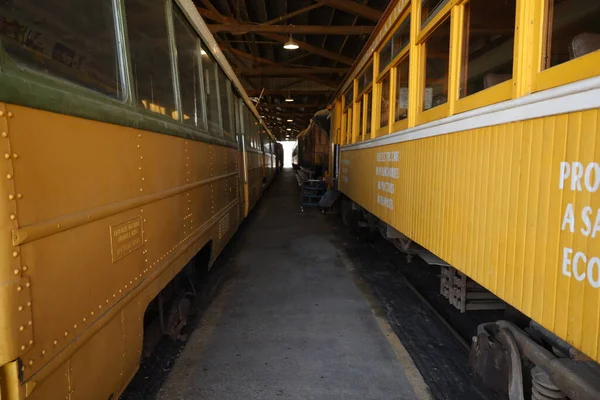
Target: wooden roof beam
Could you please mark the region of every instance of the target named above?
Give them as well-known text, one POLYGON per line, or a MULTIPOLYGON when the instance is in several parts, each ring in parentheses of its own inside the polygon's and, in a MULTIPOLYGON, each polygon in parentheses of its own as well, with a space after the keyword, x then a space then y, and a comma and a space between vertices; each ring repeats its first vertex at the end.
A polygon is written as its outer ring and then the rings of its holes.
MULTIPOLYGON (((287 96, 288 94, 297 95, 304 95, 311 96, 309 95, 320 96, 328 95, 332 94, 335 88, 331 88, 325 89, 320 90, 298 89, 264 89, 264 95, 268 95, 287 96)), ((251 89, 247 91, 248 95, 253 96, 260 95, 263 89, 251 89)))
POLYGON ((264 107, 269 109, 280 108, 311 108, 324 107, 324 104, 315 103, 313 104, 290 103, 265 103, 258 106, 260 107, 264 107))
POLYGON ((357 2, 353 0, 315 0, 322 3, 334 8, 341 10, 354 15, 360 16, 378 23, 383 14, 383 12, 373 8, 357 2))
MULTIPOLYGON (((259 64, 263 64, 268 65, 275 67, 281 65, 277 63, 270 60, 259 57, 256 57, 250 54, 237 49, 231 47, 227 45, 222 42, 219 42, 223 51, 226 51, 239 57, 254 61, 259 64)), ((332 89, 337 88, 340 82, 333 82, 324 78, 309 73, 307 74, 303 74, 304 79, 312 81, 320 84, 324 86, 332 89)), ((260 74, 256 74, 252 76, 260 76, 260 74)), ((260 95, 260 92, 255 95, 260 95)))
MULTIPOLYGON (((355 62, 352 58, 344 56, 336 52, 332 51, 297 40, 295 40, 299 47, 306 51, 322 56, 322 57, 331 59, 347 65, 351 65, 355 62)), ((221 23, 226 24, 235 25, 239 24, 238 21, 233 18, 225 16, 217 12, 206 9, 205 8, 197 7, 198 11, 202 16, 221 23)), ((256 32, 260 35, 285 44, 289 40, 289 36, 281 35, 274 33, 262 33, 256 32)))
POLYGON ((271 25, 275 24, 279 22, 285 21, 292 18, 310 11, 317 8, 324 6, 325 4, 320 3, 316 3, 309 6, 300 9, 294 12, 292 12, 282 16, 280 16, 264 23, 261 25, 271 25))
POLYGON ((267 25, 245 24, 209 24, 208 26, 212 33, 217 33, 226 32, 234 34, 245 34, 253 32, 258 33, 273 33, 296 34, 336 35, 370 35, 373 31, 375 26, 334 26, 300 25, 267 25))
POLYGON ((347 72, 348 68, 320 67, 308 67, 304 68, 275 66, 273 67, 243 68, 234 69, 236 74, 250 76, 271 76, 294 75, 319 74, 333 74, 338 73, 343 74, 347 72))

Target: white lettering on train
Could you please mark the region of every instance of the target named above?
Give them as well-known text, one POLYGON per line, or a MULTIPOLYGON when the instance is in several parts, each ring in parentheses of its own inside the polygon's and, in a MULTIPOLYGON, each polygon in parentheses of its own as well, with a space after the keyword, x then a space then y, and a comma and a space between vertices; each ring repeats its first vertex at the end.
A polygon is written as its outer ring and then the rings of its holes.
POLYGON ((588 260, 586 255, 582 252, 576 252, 573 257, 573 249, 565 247, 563 250, 562 274, 568 277, 573 277, 578 281, 582 281, 586 279, 593 288, 600 288, 600 258, 596 257, 593 257, 588 260))
POLYGON ((560 163, 559 180, 559 189, 564 190, 566 185, 568 185, 571 191, 583 191, 583 187, 587 192, 594 193, 600 188, 600 165, 595 162, 588 163, 585 167, 581 162, 574 162, 570 163, 564 161, 560 163))
MULTIPOLYGON (((377 163, 385 163, 384 166, 376 166, 375 172, 377 177, 391 179, 395 180, 399 178, 399 168, 393 166, 389 166, 389 164, 398 163, 400 158, 399 151, 386 151, 376 153, 376 159, 377 163)), ((391 182, 387 182, 383 179, 377 179, 377 189, 379 192, 383 192, 384 195, 377 193, 377 203, 389 210, 394 210, 394 198, 386 197, 395 194, 395 184, 391 182)))
MULTIPOLYGON (((600 187, 600 165, 594 161, 586 164, 577 161, 571 162, 561 161, 559 167, 559 179, 558 186, 561 191, 596 193, 600 187)), ((561 231, 573 234, 580 234, 589 240, 595 239, 600 232, 600 208, 594 208, 589 205, 570 202, 566 204, 563 214, 561 225, 561 231)), ((600 258, 564 246, 562 253, 562 274, 579 282, 587 281, 594 288, 600 288, 600 258)))

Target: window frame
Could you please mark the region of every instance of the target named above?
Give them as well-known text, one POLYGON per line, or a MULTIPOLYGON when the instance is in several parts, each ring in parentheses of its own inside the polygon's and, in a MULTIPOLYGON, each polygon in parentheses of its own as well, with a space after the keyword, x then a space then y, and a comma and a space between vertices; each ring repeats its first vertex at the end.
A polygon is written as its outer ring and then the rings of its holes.
POLYGON ((172 64, 174 71, 173 76, 177 78, 175 84, 178 101, 178 106, 179 122, 189 125, 184 119, 183 104, 183 99, 181 93, 181 80, 179 74, 180 67, 179 64, 179 58, 177 46, 177 40, 175 30, 175 12, 173 8, 175 6, 184 19, 185 23, 189 24, 195 37, 195 56, 198 67, 197 76, 199 80, 199 96, 200 103, 199 107, 202 114, 201 122, 192 128, 208 131, 208 124, 206 111, 205 93, 202 56, 201 56, 203 41, 197 34, 186 17, 184 12, 174 0, 171 0, 170 15, 168 28, 171 32, 172 40, 172 64))
POLYGON ((551 29, 549 18, 548 18, 552 0, 535 0, 533 8, 534 24, 535 29, 533 41, 535 45, 533 59, 535 72, 532 78, 532 92, 536 92, 556 87, 594 77, 599 75, 598 70, 598 65, 600 65, 600 51, 596 51, 549 68, 545 68, 544 61, 546 54, 546 48, 548 36, 548 30, 551 29))
MULTIPOLYGON (((367 109, 366 98, 367 94, 371 92, 371 98, 373 95, 373 91, 375 87, 375 82, 374 77, 378 66, 375 60, 375 52, 373 58, 373 59, 367 63, 354 80, 355 83, 354 88, 355 95, 354 96, 353 126, 352 143, 368 140, 373 137, 373 130, 371 126, 368 139, 366 130, 367 122, 366 113, 367 109), (359 88, 358 81, 366 75, 370 68, 372 69, 371 74, 372 74, 370 82, 363 87, 359 93, 359 88), (360 124, 360 132, 358 129, 360 124)), ((373 122, 373 115, 371 115, 371 125, 373 122)), ((371 104, 371 110, 373 108, 373 104, 371 104)))
POLYGON ((518 9, 520 0, 516 0, 516 7, 513 44, 513 70, 512 77, 508 80, 464 97, 460 98, 460 88, 465 67, 468 62, 465 52, 465 42, 469 33, 469 29, 465 18, 467 5, 471 0, 461 0, 453 10, 453 16, 455 20, 456 27, 451 23, 451 46, 454 43, 458 48, 458 57, 455 61, 457 66, 458 74, 456 77, 456 91, 448 94, 449 102, 451 95, 453 100, 452 115, 464 112, 509 100, 513 97, 513 87, 515 80, 515 75, 517 58, 515 53, 517 48, 518 9), (452 35, 457 33, 457 28, 460 33, 454 42, 452 40, 452 35))
MULTIPOLYGON (((392 88, 391 95, 393 96, 392 101, 390 104, 390 132, 394 132, 403 130, 408 129, 409 125, 409 118, 408 116, 402 120, 396 121, 396 103, 398 86, 397 77, 398 70, 401 63, 408 61, 409 69, 409 75, 408 79, 409 85, 410 88, 410 77, 411 73, 410 62, 410 51, 406 51, 403 56, 398 58, 395 62, 392 72, 391 80, 393 89, 392 88)), ((408 104, 410 107, 410 98, 411 94, 409 87, 408 99, 408 104)))
MULTIPOLYGON (((452 60, 454 27, 453 23, 452 8, 457 1, 448 1, 444 7, 435 15, 421 31, 418 35, 416 42, 417 50, 417 57, 419 57, 419 68, 417 100, 417 110, 416 125, 418 125, 441 119, 450 116, 451 106, 450 108, 451 99, 456 99, 452 92, 451 83, 458 77, 453 74, 453 64, 452 60), (447 78, 448 90, 447 101, 443 104, 424 110, 424 101, 426 85, 426 64, 427 60, 426 41, 448 20, 450 24, 450 36, 448 54, 448 73, 447 78)), ((421 10, 420 9, 421 5, 419 3, 419 15, 421 10)))
MULTIPOLYGON (((68 90, 73 92, 78 96, 82 96, 91 99, 96 99, 118 105, 131 105, 137 108, 133 85, 131 78, 133 76, 130 64, 130 57, 125 8, 124 2, 120 0, 109 0, 112 7, 112 17, 115 40, 115 59, 118 69, 117 79, 121 89, 121 96, 111 96, 76 82, 38 70, 27 65, 20 63, 7 52, 5 46, 0 43, 0 74, 14 74, 26 79, 30 78, 40 84, 56 91, 63 91, 68 90)), ((149 113, 154 117, 157 113, 149 113)))
POLYGON ((395 105, 397 89, 397 84, 396 80, 398 67, 403 61, 409 57, 410 53, 413 28, 413 19, 412 4, 408 4, 397 19, 392 28, 385 38, 377 52, 377 57, 379 57, 381 52, 393 38, 403 24, 408 18, 409 24, 409 41, 390 61, 386 67, 376 74, 377 95, 376 102, 374 100, 375 113, 372 117, 375 121, 375 125, 376 129, 374 131, 377 137, 408 128, 408 117, 401 121, 395 121, 395 105), (380 126, 381 118, 381 108, 380 110, 383 81, 389 74, 390 78, 390 91, 388 124, 383 127, 380 126))

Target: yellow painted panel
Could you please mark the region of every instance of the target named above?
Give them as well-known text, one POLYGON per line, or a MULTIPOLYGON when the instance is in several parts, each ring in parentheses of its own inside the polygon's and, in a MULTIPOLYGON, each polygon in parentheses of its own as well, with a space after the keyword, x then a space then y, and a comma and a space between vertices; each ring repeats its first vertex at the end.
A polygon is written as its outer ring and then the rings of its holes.
POLYGON ((468 275, 503 299, 593 358, 599 360, 600 308, 600 236, 600 197, 597 193, 600 186, 600 166, 594 163, 600 158, 600 113, 598 109, 454 133, 377 147, 341 152, 340 190, 378 217, 468 275))
MULTIPOLYGON (((0 350, 8 349, 24 363, 21 380, 33 398, 53 398, 54 393, 73 398, 107 398, 110 393, 118 394, 137 369, 142 342, 142 318, 147 304, 209 240, 213 242, 213 260, 239 225, 239 153, 237 149, 192 141, 170 136, 9 105, 12 116, 2 142, 5 178, 0 186, 0 209, 8 210, 0 227, 0 257, 9 268, 0 268, 0 281, 10 283, 0 292, 1 320, 12 322, 0 337, 0 350), (97 379, 102 381, 102 389, 98 391, 97 379), (70 375, 65 382, 65 370, 70 375)), ((250 157, 255 166, 252 184, 262 191, 261 156, 253 152, 250 157)), ((0 118, 0 125, 6 123, 7 118, 0 118)))

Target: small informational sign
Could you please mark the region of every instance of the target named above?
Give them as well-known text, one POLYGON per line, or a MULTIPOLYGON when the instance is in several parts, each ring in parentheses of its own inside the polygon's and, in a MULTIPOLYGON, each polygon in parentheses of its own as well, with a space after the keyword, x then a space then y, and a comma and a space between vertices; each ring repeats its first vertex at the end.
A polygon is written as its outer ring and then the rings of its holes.
POLYGON ((142 246, 142 220, 141 215, 137 217, 122 223, 110 227, 111 249, 112 261, 113 263, 123 258, 142 246))

